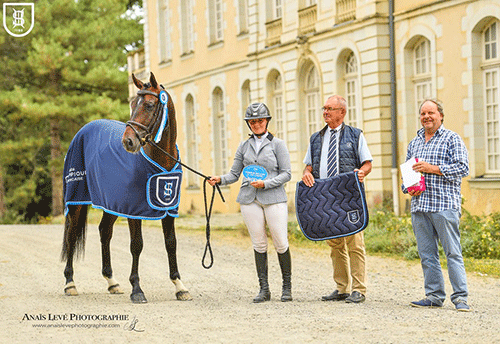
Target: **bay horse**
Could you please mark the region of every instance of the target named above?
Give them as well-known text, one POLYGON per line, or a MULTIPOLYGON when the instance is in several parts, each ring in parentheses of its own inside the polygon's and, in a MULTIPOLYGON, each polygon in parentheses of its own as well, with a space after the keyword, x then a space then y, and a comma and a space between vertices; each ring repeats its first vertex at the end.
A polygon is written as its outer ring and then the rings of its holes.
MULTIPOLYGON (((111 264, 110 243, 113 232, 113 226, 118 216, 124 215, 122 210, 113 210, 107 203, 108 194, 100 195, 109 186, 111 194, 122 191, 120 202, 129 207, 132 214, 127 216, 130 234, 130 248, 133 260, 131 272, 129 280, 132 286, 131 301, 135 303, 146 303, 147 300, 140 286, 138 269, 139 259, 143 246, 141 226, 143 218, 141 214, 135 214, 136 205, 128 206, 126 200, 134 201, 138 198, 144 198, 144 182, 138 182, 135 178, 144 167, 155 169, 148 176, 159 171, 157 183, 164 179, 169 181, 165 174, 173 170, 179 173, 177 162, 165 156, 161 150, 167 152, 176 159, 180 159, 176 144, 176 122, 174 105, 170 96, 151 73, 149 83, 143 83, 132 74, 133 82, 139 90, 130 103, 131 112, 130 120, 126 123, 108 120, 99 120, 91 122, 82 128, 72 141, 65 160, 64 188, 66 211, 64 237, 61 259, 66 262, 64 273, 66 280, 64 291, 66 295, 73 296, 78 294, 73 278, 73 257, 82 253, 85 245, 85 237, 88 208, 89 204, 104 210, 99 226, 102 260, 102 274, 108 283, 108 291, 112 294, 124 293, 113 276, 111 264), (119 160, 120 168, 111 167, 109 158, 100 164, 92 163, 98 158, 112 151, 125 155, 119 160), (132 181, 127 184, 120 181, 117 175, 126 165, 132 165, 136 168, 130 172, 132 181), (105 181, 101 181, 95 175, 97 170, 102 170, 109 175, 105 181), (89 157, 90 148, 91 142, 98 146, 97 153, 89 157), (154 135, 156 145, 149 145, 154 135), (76 161, 72 166, 71 159, 76 161)), ((176 258, 176 239, 174 222, 178 208, 172 207, 167 211, 162 208, 154 209, 152 216, 145 219, 157 218, 161 220, 165 243, 169 264, 169 276, 176 289, 176 299, 181 300, 191 300, 190 294, 181 281, 176 258)), ((176 187, 180 188, 180 177, 176 187)), ((166 191, 168 182, 164 183, 166 191)))

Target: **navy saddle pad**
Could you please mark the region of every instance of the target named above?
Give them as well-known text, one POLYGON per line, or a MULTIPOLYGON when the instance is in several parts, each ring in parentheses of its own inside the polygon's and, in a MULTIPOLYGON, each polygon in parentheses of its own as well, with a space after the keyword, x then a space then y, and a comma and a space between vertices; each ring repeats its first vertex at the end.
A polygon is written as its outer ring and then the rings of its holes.
POLYGON ((304 235, 309 239, 315 241, 337 238, 352 235, 361 231, 368 225, 369 218, 364 189, 363 185, 358 181, 357 172, 349 172, 325 179, 316 179, 315 184, 311 187, 306 186, 302 181, 297 183, 295 200, 296 204, 296 213, 299 225, 304 235))

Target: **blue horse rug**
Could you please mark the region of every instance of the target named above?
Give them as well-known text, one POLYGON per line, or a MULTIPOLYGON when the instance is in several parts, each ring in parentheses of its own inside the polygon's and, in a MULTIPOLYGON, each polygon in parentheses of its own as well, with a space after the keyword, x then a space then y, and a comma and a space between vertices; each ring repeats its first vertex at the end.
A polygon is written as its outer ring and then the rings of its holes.
POLYGON ((337 238, 352 235, 361 231, 368 225, 369 217, 366 202, 365 194, 363 185, 358 181, 357 172, 348 172, 325 179, 315 179, 315 184, 311 187, 306 186, 302 181, 297 183, 295 200, 296 204, 296 213, 299 225, 304 235, 309 239, 315 241, 337 238))
POLYGON ((112 120, 97 120, 89 123, 80 129, 71 142, 64 162, 64 191, 65 215, 68 211, 68 205, 89 205, 115 215, 133 219, 158 220, 167 216, 178 217, 178 208, 180 200, 180 190, 182 179, 182 168, 178 162, 170 172, 166 170, 147 156, 141 147, 140 153, 133 154, 126 151, 122 145, 122 137, 126 127, 125 123, 112 120))

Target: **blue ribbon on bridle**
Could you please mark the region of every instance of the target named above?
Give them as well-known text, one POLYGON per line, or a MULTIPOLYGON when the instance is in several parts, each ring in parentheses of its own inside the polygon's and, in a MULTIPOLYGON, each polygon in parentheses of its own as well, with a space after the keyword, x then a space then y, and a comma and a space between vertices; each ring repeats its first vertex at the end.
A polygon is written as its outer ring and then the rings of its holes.
POLYGON ((159 93, 158 97, 162 105, 162 118, 159 129, 158 130, 154 140, 156 144, 157 143, 160 142, 161 138, 162 138, 162 134, 164 130, 168 120, 168 108, 167 104, 168 100, 168 96, 166 91, 163 90, 159 93))

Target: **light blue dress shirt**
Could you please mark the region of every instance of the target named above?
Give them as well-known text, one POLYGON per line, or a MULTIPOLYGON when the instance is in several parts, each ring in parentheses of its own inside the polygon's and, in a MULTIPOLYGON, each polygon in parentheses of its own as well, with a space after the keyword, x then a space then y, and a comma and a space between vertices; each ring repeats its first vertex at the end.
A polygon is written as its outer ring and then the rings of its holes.
MULTIPOLYGON (((319 174, 321 179, 327 178, 327 157, 328 153, 331 131, 330 129, 325 131, 322 144, 320 163, 320 169, 319 174)), ((366 140, 362 132, 359 139, 358 152, 361 163, 363 163, 366 161, 372 161, 373 159, 368 147, 366 140)), ((306 165, 312 165, 311 152, 311 148, 309 143, 307 152, 303 162, 306 165)), ((342 124, 336 128, 337 142, 340 142, 340 131, 342 124)), ((339 155, 338 149, 340 145, 337 143, 337 166, 340 166, 338 161, 339 155)))

